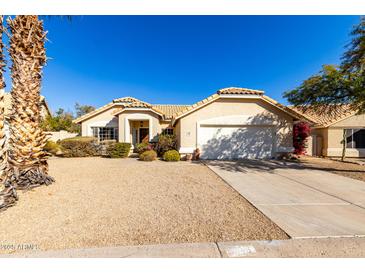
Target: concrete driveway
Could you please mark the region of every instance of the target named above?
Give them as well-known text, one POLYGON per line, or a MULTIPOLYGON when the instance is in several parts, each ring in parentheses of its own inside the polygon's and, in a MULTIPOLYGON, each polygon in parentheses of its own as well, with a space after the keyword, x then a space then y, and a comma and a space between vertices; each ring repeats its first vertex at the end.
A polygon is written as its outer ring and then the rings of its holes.
POLYGON ((365 182, 360 181, 312 168, 305 167, 299 164, 275 161, 246 160, 248 161, 206 161, 207 166, 223 179, 250 202, 284 230, 293 238, 324 237, 365 236, 365 182))

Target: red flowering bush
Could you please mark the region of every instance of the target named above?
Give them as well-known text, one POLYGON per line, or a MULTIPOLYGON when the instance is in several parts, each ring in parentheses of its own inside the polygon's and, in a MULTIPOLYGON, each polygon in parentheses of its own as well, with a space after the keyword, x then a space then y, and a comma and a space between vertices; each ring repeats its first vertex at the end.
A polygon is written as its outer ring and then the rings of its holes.
POLYGON ((300 122, 296 124, 295 123, 293 130, 293 139, 294 153, 298 155, 304 155, 306 151, 306 145, 307 139, 310 135, 310 127, 308 123, 304 122, 300 122))

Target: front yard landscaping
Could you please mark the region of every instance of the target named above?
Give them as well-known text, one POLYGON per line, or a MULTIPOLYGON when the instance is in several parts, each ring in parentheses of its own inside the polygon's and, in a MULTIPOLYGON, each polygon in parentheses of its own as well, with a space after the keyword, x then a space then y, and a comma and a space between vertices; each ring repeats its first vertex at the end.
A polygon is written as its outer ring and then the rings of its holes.
MULTIPOLYGON (((16 206, 1 213, 0 232, 0 244, 28 244, 37 245, 40 250, 127 245, 170 243, 227 241, 242 240, 286 239, 287 235, 276 225, 258 211, 241 196, 205 166, 201 164, 185 162, 167 162, 163 161, 143 162, 136 159, 80 158, 53 158, 49 160, 51 174, 57 182, 47 187, 41 187, 25 193, 20 193, 21 198, 16 206)), ((2 248, 1 253, 10 252, 2 248)))
POLYGON ((336 161, 330 159, 324 158, 320 158, 305 156, 301 156, 300 161, 305 166, 312 168, 319 169, 324 171, 328 171, 333 173, 347 177, 358 180, 365 181, 365 166, 360 165, 346 162, 336 161))

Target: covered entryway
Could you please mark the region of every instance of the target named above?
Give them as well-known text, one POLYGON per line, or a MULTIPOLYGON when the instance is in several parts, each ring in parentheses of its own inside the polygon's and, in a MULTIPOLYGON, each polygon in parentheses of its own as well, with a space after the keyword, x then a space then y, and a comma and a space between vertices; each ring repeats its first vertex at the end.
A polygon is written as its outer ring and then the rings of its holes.
POLYGON ((274 154, 274 127, 269 125, 265 126, 251 125, 240 126, 228 125, 200 125, 198 137, 198 143, 201 150, 201 159, 242 159, 246 158, 251 159, 263 159, 272 158, 274 154))
POLYGON ((132 139, 132 145, 134 146, 139 143, 144 142, 149 142, 149 133, 150 129, 149 122, 148 120, 131 120, 133 121, 129 121, 130 125, 130 131, 132 139))

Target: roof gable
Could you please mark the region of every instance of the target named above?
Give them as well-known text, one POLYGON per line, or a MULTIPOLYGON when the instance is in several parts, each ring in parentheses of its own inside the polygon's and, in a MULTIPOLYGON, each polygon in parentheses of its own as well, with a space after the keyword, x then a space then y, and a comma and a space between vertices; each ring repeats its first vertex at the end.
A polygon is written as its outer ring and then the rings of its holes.
POLYGON ((74 120, 74 123, 80 123, 86 120, 112 108, 116 106, 120 107, 112 114, 118 115, 127 109, 147 109, 152 111, 156 113, 166 120, 171 120, 176 113, 188 107, 187 105, 153 105, 135 98, 133 97, 124 97, 118 98, 113 100, 112 102, 97 109, 78 118, 74 120))
POLYGON ((251 89, 246 88, 234 87, 227 87, 229 88, 224 88, 217 91, 217 94, 222 95, 222 94, 231 95, 260 95, 264 94, 264 91, 251 89))
POLYGON ((132 97, 124 97, 115 99, 110 103, 78 118, 74 120, 75 123, 79 123, 107 110, 115 106, 119 106, 122 107, 113 114, 117 115, 126 109, 150 109, 158 114, 165 120, 172 121, 173 124, 179 119, 211 103, 220 98, 251 98, 260 99, 274 106, 284 112, 297 119, 309 121, 309 122, 313 123, 313 119, 307 115, 302 114, 301 112, 283 105, 271 98, 264 95, 264 91, 245 88, 233 87, 219 89, 215 94, 211 95, 204 99, 192 105, 173 105, 151 104, 132 97))
POLYGON ((226 96, 232 96, 232 98, 249 98, 260 99, 266 102, 293 117, 300 120, 306 120, 312 122, 311 120, 297 112, 283 105, 271 98, 265 95, 263 91, 244 88, 231 87, 231 88, 220 89, 216 93, 196 103, 189 107, 184 110, 177 113, 173 120, 173 124, 179 119, 215 101, 220 98, 227 98, 226 96))

